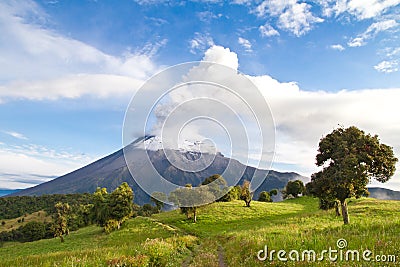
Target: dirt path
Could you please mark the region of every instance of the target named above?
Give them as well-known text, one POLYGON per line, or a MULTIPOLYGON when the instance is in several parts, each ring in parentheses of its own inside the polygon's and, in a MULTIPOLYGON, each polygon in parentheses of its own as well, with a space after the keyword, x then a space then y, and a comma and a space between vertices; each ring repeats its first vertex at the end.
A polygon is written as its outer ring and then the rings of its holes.
POLYGON ((218 247, 218 261, 219 267, 226 267, 227 265, 225 264, 224 257, 224 253, 223 248, 220 244, 218 247))

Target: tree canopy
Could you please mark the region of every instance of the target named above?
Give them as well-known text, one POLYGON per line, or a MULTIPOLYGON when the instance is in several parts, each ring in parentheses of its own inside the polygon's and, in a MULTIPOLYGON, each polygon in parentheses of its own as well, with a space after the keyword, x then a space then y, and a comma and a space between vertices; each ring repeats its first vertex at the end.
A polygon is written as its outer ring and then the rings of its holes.
POLYGON ((250 204, 252 200, 253 195, 253 191, 252 193, 250 186, 251 185, 249 181, 245 180, 243 183, 241 188, 241 192, 240 199, 244 201, 246 206, 246 207, 250 207, 250 204))
POLYGON ((299 196, 297 195, 303 194, 305 190, 305 187, 302 181, 300 180, 296 180, 294 181, 288 181, 288 182, 284 190, 283 191, 283 197, 286 198, 290 196, 292 196, 295 198, 299 196))
POLYGON ((312 175, 312 192, 322 200, 339 201, 341 205, 344 224, 348 224, 349 222, 346 199, 353 197, 358 198, 368 194, 367 185, 371 179, 384 183, 389 180, 395 171, 395 165, 398 159, 394 155, 392 147, 381 143, 377 135, 372 136, 354 126, 347 128, 340 127, 324 137, 320 140, 319 145, 318 153, 316 157, 316 165, 324 169, 312 175))
POLYGON ((215 196, 210 191, 208 186, 202 185, 198 187, 193 187, 189 184, 184 187, 178 188, 170 193, 169 197, 169 201, 173 202, 175 205, 180 207, 182 212, 186 214, 189 219, 190 214, 193 214, 193 222, 197 222, 197 209, 198 207, 206 205, 215 201, 215 196))
POLYGON ((54 230, 54 236, 56 237, 60 237, 61 242, 64 242, 64 237, 62 237, 66 234, 67 235, 69 234, 68 221, 68 217, 71 211, 70 205, 68 203, 64 203, 58 202, 55 206, 56 211, 57 211, 55 215, 54 230))
POLYGON ((93 209, 96 222, 101 226, 104 226, 105 231, 109 232, 115 229, 119 229, 121 224, 128 218, 132 215, 133 211, 133 202, 134 196, 133 191, 126 182, 124 182, 110 194, 108 194, 106 188, 98 188, 94 194, 94 204, 93 209))
POLYGON ((272 202, 272 200, 269 192, 265 191, 262 191, 259 196, 258 201, 263 202, 272 202))

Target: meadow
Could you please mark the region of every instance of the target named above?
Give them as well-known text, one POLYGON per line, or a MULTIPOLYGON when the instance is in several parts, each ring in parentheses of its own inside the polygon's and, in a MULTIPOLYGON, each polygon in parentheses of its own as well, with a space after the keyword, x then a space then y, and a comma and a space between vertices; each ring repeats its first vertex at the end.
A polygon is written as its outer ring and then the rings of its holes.
POLYGON ((86 227, 70 233, 62 244, 57 238, 24 243, 5 242, 0 249, 0 266, 207 266, 211 267, 216 266, 396 266, 400 260, 400 202, 376 200, 371 198, 353 199, 349 201, 350 225, 343 225, 342 217, 336 217, 333 211, 318 210, 318 200, 307 196, 276 203, 269 203, 253 201, 250 208, 245 207, 243 201, 223 202, 215 203, 199 209, 197 223, 193 223, 177 210, 156 214, 149 218, 143 217, 136 217, 125 222, 120 230, 108 234, 102 233, 102 228, 95 226, 86 227), (275 253, 273 259, 259 260, 256 254, 266 246, 271 250, 299 251, 314 250, 317 254, 317 258, 321 256, 321 252, 330 248, 341 251, 345 254, 347 250, 371 251, 370 261, 342 260, 330 261, 327 256, 321 261, 280 261, 275 253), (382 258, 392 255, 396 256, 396 262, 377 262, 377 255, 382 258), (347 246, 339 250, 336 243, 340 238, 346 240, 347 246))

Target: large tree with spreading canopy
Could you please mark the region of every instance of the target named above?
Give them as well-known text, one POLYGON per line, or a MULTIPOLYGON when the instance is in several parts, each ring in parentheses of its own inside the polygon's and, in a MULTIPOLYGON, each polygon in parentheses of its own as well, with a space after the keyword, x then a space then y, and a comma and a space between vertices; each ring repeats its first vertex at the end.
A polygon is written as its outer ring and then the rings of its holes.
POLYGON ((336 200, 340 202, 344 224, 349 224, 349 218, 346 199, 353 197, 359 198, 364 195, 368 194, 367 185, 373 179, 382 183, 386 182, 392 177, 395 172, 395 165, 398 159, 394 155, 392 147, 381 143, 377 135, 372 136, 354 126, 346 128, 341 127, 334 130, 320 140, 318 152, 316 159, 316 165, 324 168, 322 170, 312 175, 312 185, 315 195, 322 199, 336 200))

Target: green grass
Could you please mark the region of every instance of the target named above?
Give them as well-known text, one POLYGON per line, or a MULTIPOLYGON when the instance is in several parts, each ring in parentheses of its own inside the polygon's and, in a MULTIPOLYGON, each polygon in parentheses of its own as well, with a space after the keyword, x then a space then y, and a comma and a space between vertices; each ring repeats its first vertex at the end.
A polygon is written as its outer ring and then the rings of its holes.
MULTIPOLYGON (((49 239, 26 243, 6 242, 0 250, 0 266, 107 266, 109 261, 115 259, 123 259, 127 256, 134 257, 145 253, 149 254, 147 250, 153 248, 148 243, 155 240, 161 243, 165 240, 168 243, 173 244, 181 241, 184 246, 190 247, 196 242, 196 238, 188 235, 179 234, 177 230, 163 225, 148 218, 139 217, 125 222, 121 229, 110 234, 103 233, 102 228, 95 226, 90 226, 71 233, 65 238, 65 242, 61 243, 59 239, 49 239)), ((174 255, 175 251, 164 253, 173 264, 179 265, 190 252, 187 248, 181 246, 179 255, 174 255)))
POLYGON ((133 266, 140 261, 145 265, 156 266, 218 266, 222 263, 226 266, 368 266, 396 266, 392 263, 380 264, 373 262, 331 262, 327 260, 318 263, 302 262, 291 262, 283 263, 277 260, 261 262, 256 257, 258 251, 267 245, 269 249, 290 251, 295 249, 300 251, 312 249, 319 252, 330 247, 336 249, 336 241, 341 238, 346 239, 348 244, 346 249, 369 250, 376 254, 397 255, 397 261, 400 261, 400 201, 384 201, 372 199, 351 200, 349 204, 350 225, 343 225, 341 217, 336 217, 333 211, 322 211, 318 209, 318 200, 306 197, 275 203, 265 203, 254 201, 249 209, 244 206, 244 202, 218 203, 199 209, 197 224, 187 220, 178 210, 155 215, 150 218, 137 217, 126 222, 120 230, 107 235, 98 227, 90 226, 71 233, 62 244, 59 239, 42 240, 28 243, 5 243, 0 250, 0 266, 107 266, 108 264, 133 266))

